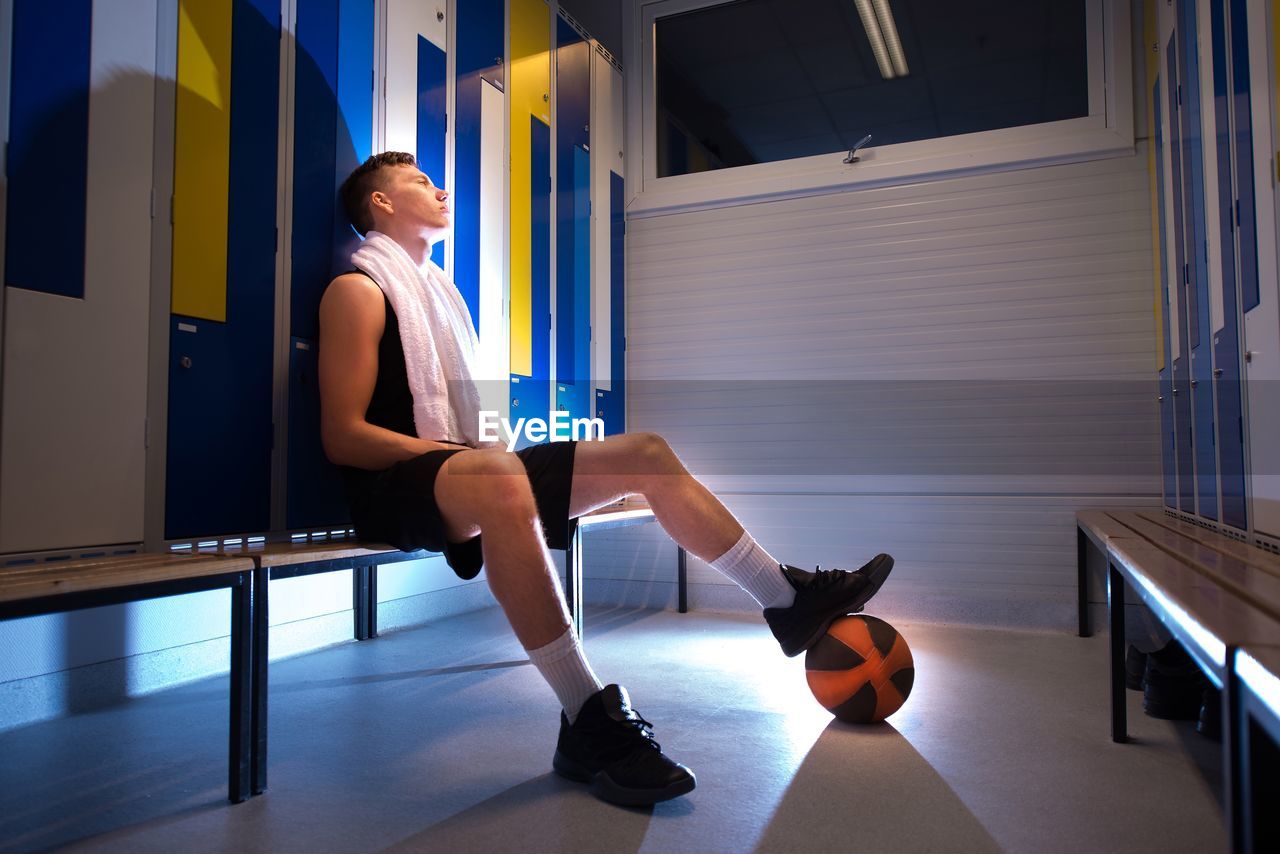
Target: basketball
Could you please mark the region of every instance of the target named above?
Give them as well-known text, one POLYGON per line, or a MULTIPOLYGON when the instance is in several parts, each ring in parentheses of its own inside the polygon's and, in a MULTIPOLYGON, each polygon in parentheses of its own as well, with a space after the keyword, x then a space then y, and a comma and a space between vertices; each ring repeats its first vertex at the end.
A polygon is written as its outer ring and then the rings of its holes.
POLYGON ((841 720, 852 723, 870 723, 882 721, 900 708, 910 694, 914 678, 913 657, 905 639, 889 624, 875 617, 862 615, 850 615, 837 618, 818 642, 806 654, 805 665, 808 684, 818 702, 841 720))

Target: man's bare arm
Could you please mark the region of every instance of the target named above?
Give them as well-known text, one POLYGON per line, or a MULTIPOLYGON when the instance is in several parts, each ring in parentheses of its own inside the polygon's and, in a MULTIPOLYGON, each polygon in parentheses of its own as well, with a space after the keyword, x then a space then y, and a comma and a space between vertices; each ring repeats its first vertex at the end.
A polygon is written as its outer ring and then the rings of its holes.
POLYGON ((321 400, 321 436, 327 457, 335 464, 373 470, 385 469, 397 462, 415 457, 429 451, 453 446, 409 436, 368 423, 365 417, 377 381, 379 343, 385 327, 385 312, 382 292, 376 284, 363 275, 352 273, 338 277, 327 289, 320 305, 319 377, 321 400))

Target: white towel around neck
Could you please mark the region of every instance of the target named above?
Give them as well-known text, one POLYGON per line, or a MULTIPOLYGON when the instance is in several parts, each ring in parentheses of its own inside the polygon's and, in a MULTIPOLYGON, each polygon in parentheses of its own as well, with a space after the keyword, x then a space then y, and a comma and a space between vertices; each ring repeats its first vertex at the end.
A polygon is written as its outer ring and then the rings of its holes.
POLYGON ((397 318, 413 405, 415 427, 418 438, 459 443, 479 448, 480 395, 474 377, 478 340, 470 314, 461 294, 440 268, 429 260, 420 268, 399 244, 381 232, 370 231, 350 261, 374 280, 385 293, 397 318))

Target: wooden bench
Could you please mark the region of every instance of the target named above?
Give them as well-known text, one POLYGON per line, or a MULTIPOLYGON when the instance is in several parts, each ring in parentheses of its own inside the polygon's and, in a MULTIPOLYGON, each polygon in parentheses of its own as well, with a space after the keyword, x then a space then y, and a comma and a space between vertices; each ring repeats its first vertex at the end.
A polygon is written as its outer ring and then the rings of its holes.
MULTIPOLYGON (((1126 581, 1179 641, 1215 686, 1223 690, 1223 717, 1226 803, 1234 848, 1243 851, 1249 805, 1244 782, 1250 767, 1257 767, 1249 720, 1271 723, 1271 739, 1280 736, 1277 720, 1280 656, 1271 651, 1280 644, 1280 558, 1226 536, 1174 518, 1156 510, 1082 512, 1077 517, 1079 536, 1106 549, 1113 742, 1127 742, 1126 698, 1124 682, 1126 581)), ((1085 584, 1082 552, 1080 583, 1085 584)), ((1087 633, 1082 619, 1081 634, 1087 633)))
POLYGON ((0 569, 0 621, 225 588, 231 591, 230 644, 230 711, 228 797, 235 804, 248 798, 251 787, 253 708, 252 670, 255 653, 255 607, 253 579, 254 564, 251 560, 201 555, 137 554, 25 565, 0 569))

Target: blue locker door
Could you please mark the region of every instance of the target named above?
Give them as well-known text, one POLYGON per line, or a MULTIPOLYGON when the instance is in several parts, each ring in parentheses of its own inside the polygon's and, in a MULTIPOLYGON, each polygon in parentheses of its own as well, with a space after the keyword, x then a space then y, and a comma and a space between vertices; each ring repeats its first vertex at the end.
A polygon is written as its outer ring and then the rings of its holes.
POLYGON ((624 280, 625 258, 624 182, 621 176, 610 172, 610 264, 611 368, 610 389, 597 391, 596 416, 604 420, 606 435, 625 433, 625 417, 625 284, 624 280))
POLYGON ((275 194, 262 191, 277 184, 277 157, 279 30, 278 7, 269 0, 235 0, 232 18, 232 90, 228 172, 226 323, 173 316, 171 330, 165 536, 169 539, 261 531, 270 528, 273 344, 275 305, 275 194))
POLYGON ((590 173, 589 166, 590 78, 590 45, 561 18, 557 18, 556 77, 557 111, 557 196, 556 347, 557 409, 568 412, 572 418, 585 418, 590 410, 590 245, 589 222, 590 173))
MULTIPOLYGON (((424 37, 418 36, 418 74, 417 157, 420 167, 437 187, 445 187, 446 151, 446 80, 446 53, 424 37)), ((445 241, 441 240, 433 245, 431 258, 436 265, 443 268, 445 260, 445 241)))
POLYGON ((1181 98, 1180 121, 1184 154, 1184 203, 1187 207, 1187 273, 1188 334, 1190 341, 1190 391, 1194 421, 1193 430, 1198 515, 1215 520, 1219 519, 1217 452, 1214 433, 1215 417, 1207 255, 1207 231, 1201 124, 1199 57, 1197 43, 1196 3, 1186 0, 1179 0, 1180 26, 1179 35, 1181 98))
POLYGON ((551 352, 550 347, 551 325, 550 276, 551 250, 550 230, 552 189, 549 169, 551 153, 550 127, 535 116, 530 116, 531 130, 531 163, 530 182, 531 204, 531 310, 532 376, 524 378, 512 373, 510 391, 512 420, 519 418, 536 418, 547 420, 551 414, 551 352))
POLYGON ((88 0, 70 0, 59 5, 32 0, 17 0, 12 11, 12 51, 9 90, 9 134, 6 163, 7 197, 11 203, 5 225, 4 285, 75 298, 84 297, 91 33, 92 3, 88 0))
POLYGON ((1161 426, 1161 446, 1163 497, 1164 505, 1174 509, 1177 505, 1177 492, 1174 420, 1172 388, 1171 335, 1171 322, 1169 306, 1169 274, 1167 262, 1167 252, 1164 181, 1166 176, 1163 149, 1161 82, 1158 76, 1153 88, 1155 127, 1155 148, 1159 242, 1159 258, 1158 269, 1160 277, 1163 360, 1159 373, 1159 403, 1161 426))
POLYGON ((350 519, 339 469, 327 462, 320 436, 320 398, 318 384, 318 353, 315 343, 294 337, 290 345, 290 388, 288 417, 290 425, 299 425, 299 429, 291 429, 288 451, 289 484, 287 494, 286 526, 290 528, 328 526, 348 523, 350 519))
POLYGON ((1178 481, 1178 508, 1187 513, 1195 514, 1194 458, 1192 440, 1192 414, 1186 354, 1188 350, 1187 317, 1188 313, 1187 286, 1188 279, 1187 238, 1184 225, 1187 218, 1184 203, 1186 178, 1183 171, 1184 156, 1181 125, 1178 119, 1180 91, 1178 72, 1177 33, 1170 38, 1166 49, 1168 80, 1168 98, 1170 122, 1170 157, 1174 243, 1175 247, 1175 268, 1172 274, 1177 306, 1176 331, 1180 349, 1172 361, 1172 383, 1170 393, 1173 400, 1178 481))
POLYGON ((374 0, 300 0, 297 13, 297 65, 295 75, 295 121, 293 215, 291 242, 291 332, 286 513, 285 523, 288 528, 322 527, 347 523, 348 517, 338 471, 323 454, 319 430, 319 401, 312 364, 318 344, 318 307, 325 288, 334 275, 351 268, 349 257, 360 241, 339 208, 336 190, 343 179, 372 152, 374 0))
MULTIPOLYGON (((1232 81, 1234 66, 1229 55, 1242 50, 1245 54, 1244 106, 1248 110, 1247 42, 1235 43, 1235 32, 1228 48, 1225 0, 1214 0, 1211 4, 1211 25, 1218 179, 1218 225, 1221 242, 1221 292, 1225 325, 1213 335, 1213 359, 1217 406, 1218 461, 1221 478, 1223 521, 1243 530, 1247 523, 1239 353, 1238 280, 1245 265, 1245 253, 1251 250, 1252 234, 1246 239, 1243 224, 1246 217, 1240 215, 1241 227, 1237 227, 1237 210, 1246 206, 1244 197, 1237 208, 1234 184, 1244 179, 1238 163, 1234 163, 1234 93, 1239 84, 1232 81), (1237 265, 1237 250, 1242 263, 1237 265)), ((1252 166, 1246 172, 1251 185, 1252 166)), ((1251 192, 1246 203, 1252 207, 1251 192)), ((1232 6, 1244 6, 1237 0, 1232 6)))
POLYGON ((482 87, 487 80, 501 88, 504 50, 503 0, 471 0, 457 5, 456 26, 455 184, 451 198, 454 221, 454 280, 470 311, 479 333, 484 336, 489 331, 481 328, 482 317, 480 308, 481 138, 482 87))

